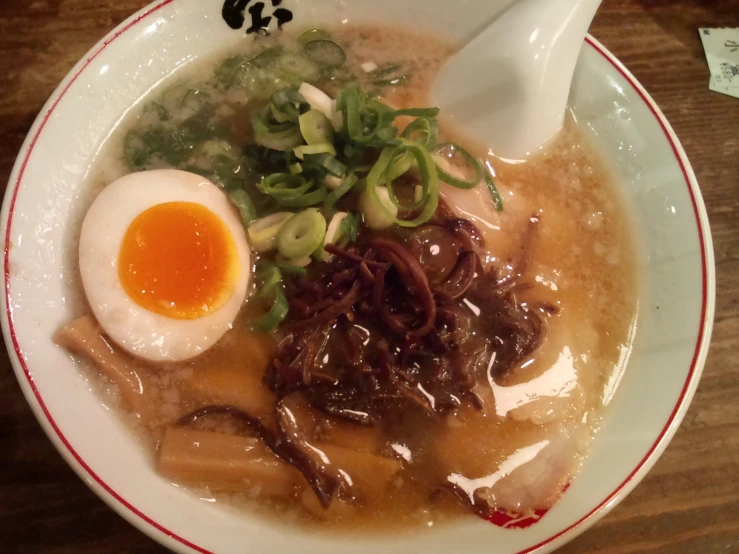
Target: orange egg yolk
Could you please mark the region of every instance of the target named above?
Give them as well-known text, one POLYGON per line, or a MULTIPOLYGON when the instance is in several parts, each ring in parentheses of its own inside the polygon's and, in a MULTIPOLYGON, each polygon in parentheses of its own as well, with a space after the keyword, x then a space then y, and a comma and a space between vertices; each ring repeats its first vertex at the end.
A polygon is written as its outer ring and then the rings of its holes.
POLYGON ((164 316, 177 319, 195 319, 209 314, 221 307, 233 294, 239 277, 238 254, 229 230, 218 216, 200 204, 188 202, 170 202, 154 206, 137 216, 126 231, 119 253, 118 270, 120 281, 127 294, 141 307, 164 316))

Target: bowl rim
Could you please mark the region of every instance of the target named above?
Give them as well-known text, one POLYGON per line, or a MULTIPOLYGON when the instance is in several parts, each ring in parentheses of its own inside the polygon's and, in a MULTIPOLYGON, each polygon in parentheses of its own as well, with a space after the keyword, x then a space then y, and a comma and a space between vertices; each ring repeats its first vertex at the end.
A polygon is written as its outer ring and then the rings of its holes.
MULTIPOLYGON (((92 470, 68 441, 44 403, 20 348, 14 325, 10 279, 11 228, 16 200, 30 156, 49 119, 61 100, 84 71, 110 44, 127 31, 175 0, 160 0, 136 12, 104 37, 71 69, 46 102, 29 131, 13 167, 3 202, 2 223, 5 227, 4 254, 3 258, 5 315, 0 320, 9 357, 26 399, 44 431, 65 460, 85 483, 107 504, 131 524, 166 547, 182 551, 183 547, 202 554, 214 554, 159 524, 127 501, 92 470)), ((544 548, 560 546, 586 530, 603 517, 630 493, 661 456, 677 430, 692 400, 705 364, 711 337, 715 307, 715 271, 713 247, 708 218, 697 180, 681 144, 661 110, 644 88, 624 65, 596 39, 588 34, 584 42, 603 57, 629 84, 654 115, 672 149, 688 188, 699 236, 702 282, 701 321, 688 374, 677 401, 665 425, 648 451, 622 483, 588 513, 550 537, 517 553, 529 554, 544 548)))

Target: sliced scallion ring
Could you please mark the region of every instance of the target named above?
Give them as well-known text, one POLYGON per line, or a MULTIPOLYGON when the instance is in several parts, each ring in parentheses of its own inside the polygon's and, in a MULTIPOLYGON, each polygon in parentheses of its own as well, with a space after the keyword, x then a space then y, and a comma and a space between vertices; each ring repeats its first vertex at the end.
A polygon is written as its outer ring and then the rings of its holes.
POLYGON ((289 310, 289 304, 281 284, 274 288, 275 294, 274 302, 269 312, 254 323, 253 328, 255 331, 265 333, 272 331, 285 319, 289 310))
POLYGON ((254 132, 255 143, 270 149, 285 151, 289 150, 303 143, 303 138, 297 123, 290 122, 286 122, 275 124, 270 123, 268 119, 270 113, 269 109, 255 113, 252 118, 252 125, 254 132))
POLYGON ((298 53, 292 53, 288 52, 281 55, 277 62, 278 68, 283 72, 289 75, 297 77, 302 81, 315 81, 319 79, 321 75, 321 71, 319 66, 305 55, 298 53))
POLYGON ((377 187, 370 193, 369 187, 362 193, 359 200, 359 204, 365 223, 370 229, 377 230, 386 229, 390 227, 397 221, 398 209, 390 199, 390 194, 387 188, 383 187, 377 187))
MULTIPOLYGON (((318 187, 300 196, 278 198, 278 202, 285 207, 294 208, 301 208, 315 205, 324 200, 327 195, 327 189, 322 183, 318 187)), ((313 181, 309 181, 309 185, 313 186, 313 181)))
POLYGON ((374 206, 376 210, 384 211, 384 216, 401 227, 415 227, 430 220, 437 208, 439 199, 438 176, 435 165, 429 153, 423 146, 404 138, 398 138, 396 146, 387 146, 382 153, 367 177, 367 187, 364 194, 368 197, 369 205, 374 206), (388 166, 398 153, 405 150, 410 152, 415 160, 422 190, 421 202, 414 202, 413 206, 400 206, 404 209, 421 209, 420 213, 415 218, 408 220, 397 219, 397 212, 399 204, 395 198, 390 199, 390 191, 385 187, 380 186, 385 182, 385 174, 388 166), (379 193, 383 195, 382 202, 379 197, 379 193), (387 193, 387 202, 384 200, 387 193))
POLYGON ((264 178, 257 184, 257 188, 262 192, 271 196, 279 200, 299 198, 309 191, 313 187, 312 182, 307 180, 301 175, 294 175, 287 173, 275 173, 264 178))
POLYGON ((429 118, 421 117, 408 124, 402 132, 401 136, 417 142, 425 147, 430 151, 436 148, 438 136, 438 124, 436 118, 429 118))
POLYGON ((332 107, 331 120, 335 131, 339 132, 343 129, 344 125, 344 117, 343 112, 337 109, 337 104, 334 99, 332 102, 332 107))
MULTIPOLYGON (((327 228, 325 239, 323 244, 330 244, 339 245, 343 235, 342 223, 350 214, 347 212, 337 212, 332 218, 327 228)), ((326 251, 322 251, 321 259, 324 261, 331 261, 332 255, 326 251)))
POLYGON ((358 180, 357 174, 353 172, 346 175, 338 187, 337 187, 328 194, 324 200, 324 205, 329 208, 334 206, 337 201, 352 189, 358 180))
POLYGON ((482 166, 479 161, 466 150, 455 144, 450 143, 438 145, 433 156, 440 179, 446 183, 457 188, 466 189, 474 188, 482 181, 485 173, 482 166), (464 163, 473 176, 469 180, 459 176, 453 173, 453 169, 449 160, 453 156, 458 156, 464 163), (449 152, 450 155, 445 156, 442 152, 449 152))
POLYGON ((298 90, 301 95, 305 98, 306 102, 310 105, 311 109, 320 111, 330 119, 333 117, 334 105, 334 101, 329 96, 319 89, 314 86, 304 82, 300 86, 298 90))
POLYGON ((346 60, 346 54, 341 46, 336 42, 329 38, 320 38, 322 39, 311 40, 303 45, 303 51, 310 59, 319 64, 326 67, 333 68, 338 67, 344 64, 346 60))
POLYGON ((332 157, 335 157, 337 153, 334 147, 331 143, 325 142, 299 146, 293 149, 294 154, 301 160, 304 160, 306 155, 328 154, 332 157))
POLYGON ((281 267, 288 267, 295 268, 295 272, 303 271, 305 274, 306 270, 304 268, 310 264, 314 260, 309 256, 304 256, 297 258, 293 259, 289 259, 279 254, 276 257, 277 265, 281 267))
POLYGON ((504 208, 502 198, 489 172, 485 171, 485 182, 490 192, 494 202, 497 211, 502 212, 504 208))
POLYGON ((396 155, 394 160, 390 162, 387 168, 385 177, 388 183, 390 183, 407 172, 413 165, 414 161, 413 155, 407 151, 399 151, 396 155))
POLYGON ((256 218, 256 210, 247 192, 242 189, 228 191, 227 196, 229 200, 238 210, 240 214, 242 222, 245 228, 249 226, 256 218))
POLYGON ((335 150, 333 155, 329 152, 323 153, 314 153, 304 152, 303 156, 305 163, 317 167, 331 175, 341 178, 343 178, 346 173, 347 168, 344 164, 335 158, 335 150))
POLYGON ((283 123, 291 121, 291 117, 288 115, 280 111, 276 108, 274 104, 270 104, 270 108, 271 114, 275 121, 279 123, 283 123))
POLYGON ((324 113, 318 110, 312 109, 299 116, 299 124, 301 133, 307 144, 310 145, 325 143, 333 144, 334 138, 334 131, 332 122, 324 113))
POLYGON ((353 242, 357 240, 359 227, 359 217, 355 215, 350 213, 341 223, 341 230, 343 237, 346 242, 353 242))
POLYGON ((302 107, 307 105, 307 101, 299 91, 293 88, 287 87, 277 90, 271 97, 271 101, 270 106, 277 122, 284 121, 286 117, 288 121, 297 122, 302 107), (279 118, 274 114, 280 114, 279 118))
POLYGON ((331 36, 328 32, 321 29, 309 29, 300 35, 297 40, 300 46, 304 46, 308 43, 317 40, 332 40, 331 36))
POLYGON ((294 214, 290 212, 278 212, 254 221, 247 230, 251 245, 257 252, 265 252, 275 247, 277 236, 283 226, 294 214))
POLYGON ((409 108, 397 110, 393 113, 395 117, 404 116, 418 117, 431 118, 438 116, 439 112, 439 108, 434 107, 432 108, 409 108))
POLYGON ((323 244, 327 226, 326 221, 322 214, 316 208, 310 208, 296 214, 285 223, 277 237, 277 248, 280 254, 291 260, 310 255, 323 244))
POLYGON ((343 180, 342 179, 332 175, 326 175, 323 182, 330 190, 334 190, 341 186, 343 180))
POLYGON ((290 276, 299 276, 306 275, 307 271, 301 266, 295 265, 290 263, 288 259, 284 262, 280 263, 276 263, 275 266, 279 269, 282 274, 290 276))
POLYGON ((276 286, 281 285, 282 278, 281 273, 276 266, 269 264, 263 264, 260 262, 257 266, 256 277, 260 285, 258 290, 254 297, 255 300, 260 300, 272 295, 276 286))

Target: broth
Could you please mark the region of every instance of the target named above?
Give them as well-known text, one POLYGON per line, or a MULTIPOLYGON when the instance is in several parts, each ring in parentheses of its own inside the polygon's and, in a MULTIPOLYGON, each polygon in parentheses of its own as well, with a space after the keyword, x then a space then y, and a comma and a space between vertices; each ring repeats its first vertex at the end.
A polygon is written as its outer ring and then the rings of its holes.
MULTIPOLYGON (((277 398, 264 382, 265 371, 274 358, 278 335, 255 333, 251 327, 256 316, 250 302, 223 339, 205 353, 186 362, 154 363, 132 358, 104 336, 89 315, 74 321, 58 333, 56 341, 92 363, 87 371, 101 378, 142 438, 158 470, 171 480, 201 489, 217 498, 284 519, 287 514, 303 523, 341 529, 386 529, 430 526, 470 512, 470 504, 484 504, 493 510, 526 515, 552 506, 578 470, 627 361, 634 334, 637 310, 637 263, 630 222, 613 180, 575 122, 569 119, 560 135, 526 163, 508 163, 469 143, 451 128, 441 127, 442 137, 461 143, 493 169, 505 209, 498 213, 486 188, 462 190, 442 185, 441 198, 456 214, 476 224, 485 242, 483 265, 505 274, 522 269, 519 282, 525 284, 512 292, 518 305, 537 312, 547 325, 543 344, 517 361, 514 370, 492 375, 494 356, 473 391, 478 401, 466 400, 441 415, 409 410, 388 422, 362 427, 315 411, 301 398, 285 398, 302 434, 352 480, 352 493, 324 510, 298 471, 281 461, 227 412, 199 420, 194 426, 175 426, 176 421, 193 411, 212 404, 237 408, 270 425, 277 398), (197 446, 202 441, 221 461, 209 459, 197 446), (535 240, 525 239, 534 225, 535 240)), ((203 126, 231 122, 223 137, 240 145, 251 140, 247 106, 239 96, 202 81, 221 66, 222 56, 216 62, 202 62, 177 73, 141 102, 112 135, 88 180, 89 200, 107 183, 131 170, 173 166, 201 172, 213 171, 219 154, 170 151, 169 158, 137 158, 141 144, 131 144, 129 130, 178 130, 201 107, 199 94, 214 106, 203 126), (169 92, 184 87, 197 91, 164 118, 160 110, 169 92)), ((441 64, 455 49, 453 45, 400 30, 344 26, 332 32, 348 54, 346 66, 366 88, 374 87, 386 103, 398 107, 427 106, 427 90, 441 64), (379 68, 368 72, 360 66, 369 63, 379 68)), ((260 50, 291 38, 259 38, 254 46, 260 50)), ((230 168, 232 178, 248 181, 250 168, 230 168)), ((463 298, 468 310, 478 315, 473 295, 463 298)), ((332 96, 341 84, 334 81, 324 87, 332 96)), ((76 236, 69 250, 76 251, 76 236)))

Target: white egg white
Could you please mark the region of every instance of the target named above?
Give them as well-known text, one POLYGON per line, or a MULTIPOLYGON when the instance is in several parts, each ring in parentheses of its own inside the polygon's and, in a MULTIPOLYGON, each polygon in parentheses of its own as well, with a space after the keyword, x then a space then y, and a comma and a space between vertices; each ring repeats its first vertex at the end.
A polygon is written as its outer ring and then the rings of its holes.
POLYGON ((225 195, 216 185, 196 174, 175 170, 154 170, 129 174, 108 185, 95 200, 84 218, 79 245, 79 263, 84 290, 93 313, 107 335, 118 345, 132 354, 153 361, 180 361, 199 355, 219 340, 231 326, 245 299, 251 271, 250 252, 244 228, 238 216, 225 195), (217 215, 229 230, 237 251, 239 272, 236 287, 231 297, 216 311, 196 319, 174 319, 150 311, 140 306, 127 295, 119 279, 118 268, 119 253, 124 236, 134 219, 144 211, 159 204, 177 201, 198 203, 217 215))

